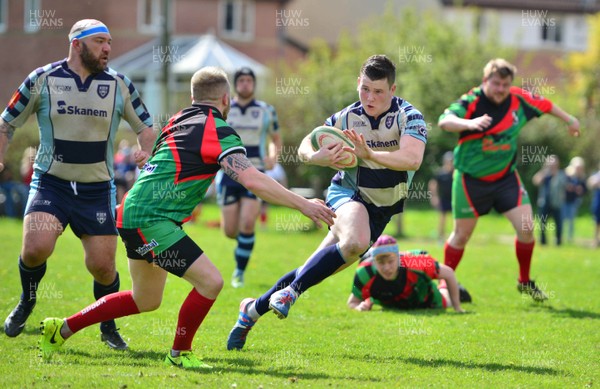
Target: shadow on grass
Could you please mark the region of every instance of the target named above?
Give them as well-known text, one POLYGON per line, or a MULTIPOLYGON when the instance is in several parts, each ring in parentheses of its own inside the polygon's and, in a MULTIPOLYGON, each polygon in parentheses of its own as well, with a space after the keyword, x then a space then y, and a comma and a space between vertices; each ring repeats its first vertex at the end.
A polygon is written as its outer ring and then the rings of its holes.
POLYGON ((424 316, 433 317, 441 315, 445 315, 448 313, 453 313, 450 311, 446 312, 446 309, 429 309, 425 308, 415 309, 401 309, 381 307, 379 306, 373 309, 373 312, 379 311, 382 312, 398 314, 400 318, 401 317, 406 317, 402 315, 411 316, 424 316))
POLYGON ((558 309, 548 305, 536 305, 538 309, 547 311, 553 314, 560 315, 558 316, 579 319, 600 319, 600 313, 588 311, 569 308, 562 308, 558 309))
MULTIPOLYGON (((41 335, 40 326, 40 324, 36 325, 32 322, 33 323, 27 323, 24 328, 22 332, 17 336, 24 335, 33 336, 37 336, 41 335)), ((4 335, 5 335, 5 332, 4 325, 1 325, 0 333, 4 335)))
POLYGON ((95 366, 105 366, 108 364, 117 364, 132 367, 155 367, 162 364, 167 352, 127 350, 123 351, 111 350, 107 346, 105 350, 90 352, 75 348, 70 348, 67 346, 52 354, 52 359, 46 362, 40 359, 40 364, 57 364, 54 362, 66 363, 67 359, 71 363, 76 360, 86 365, 95 366))
MULTIPOLYGON (((21 335, 36 336, 40 336, 41 334, 40 326, 26 325, 21 335)), ((4 329, 2 331, 4 334, 4 329)))
POLYGON ((328 379, 359 382, 363 384, 369 382, 381 382, 383 379, 369 377, 328 374, 317 372, 306 372, 310 367, 302 363, 285 367, 281 366, 265 365, 248 359, 245 357, 241 356, 239 357, 215 358, 213 361, 218 372, 222 372, 237 373, 247 375, 269 376, 279 378, 287 378, 292 384, 298 380, 317 380, 328 379))
POLYGON ((492 363, 486 363, 466 362, 443 359, 430 359, 408 358, 401 359, 405 362, 424 367, 431 367, 448 366, 456 368, 471 369, 480 369, 494 372, 501 371, 514 371, 542 375, 563 376, 569 374, 563 371, 545 367, 526 366, 510 364, 492 363))
POLYGON ((315 380, 339 378, 327 374, 317 373, 308 373, 302 372, 303 368, 301 367, 277 367, 271 366, 264 368, 260 368, 261 364, 258 364, 244 357, 235 357, 231 358, 215 358, 214 361, 216 370, 220 372, 236 373, 240 374, 249 375, 270 376, 272 377, 294 379, 309 380, 315 380))
MULTIPOLYGON (((570 374, 564 371, 546 367, 527 366, 514 364, 488 363, 467 362, 445 359, 405 357, 380 357, 369 355, 365 359, 365 361, 379 363, 394 363, 403 362, 421 367, 427 367, 431 368, 438 367, 449 367, 465 369, 479 369, 493 372, 506 371, 513 371, 540 375, 563 376, 570 374)), ((357 355, 345 355, 344 358, 352 359, 356 359, 357 355)))

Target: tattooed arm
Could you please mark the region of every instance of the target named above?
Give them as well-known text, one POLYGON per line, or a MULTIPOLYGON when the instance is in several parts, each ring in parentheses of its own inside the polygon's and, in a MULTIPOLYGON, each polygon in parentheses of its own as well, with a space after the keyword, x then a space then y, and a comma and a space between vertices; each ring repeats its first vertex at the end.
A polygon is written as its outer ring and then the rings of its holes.
POLYGON ((7 150, 9 142, 14 132, 14 128, 9 124, 2 119, 0 119, 0 172, 4 170, 4 156, 7 150))
POLYGON ((334 212, 325 206, 323 200, 315 199, 308 200, 288 190, 271 178, 257 170, 251 163, 243 153, 233 153, 223 158, 220 162, 221 167, 225 174, 241 184, 256 195, 266 201, 273 204, 281 205, 298 210, 308 217, 319 226, 321 225, 320 221, 325 222, 329 226, 333 225, 334 212))

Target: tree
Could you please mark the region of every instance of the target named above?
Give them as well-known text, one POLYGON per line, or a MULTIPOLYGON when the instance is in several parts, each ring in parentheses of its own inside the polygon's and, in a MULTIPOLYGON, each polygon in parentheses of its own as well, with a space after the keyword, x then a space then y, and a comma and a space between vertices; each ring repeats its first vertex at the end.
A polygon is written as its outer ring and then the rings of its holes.
MULTIPOLYGON (((322 124, 327 117, 357 100, 356 81, 361 65, 368 56, 375 54, 386 54, 397 64, 397 95, 409 101, 423 113, 429 129, 429 140, 424 163, 418 175, 425 183, 442 154, 456 145, 456 136, 442 132, 436 125, 439 116, 448 105, 462 93, 481 81, 483 65, 491 58, 505 55, 510 60, 510 51, 501 48, 495 41, 481 41, 477 36, 464 33, 464 25, 443 21, 443 16, 433 13, 417 14, 414 9, 404 8, 399 13, 391 2, 386 12, 361 24, 357 38, 353 38, 347 33, 341 33, 335 51, 322 41, 313 42, 307 58, 293 68, 281 66, 282 72, 276 76, 275 96, 270 96, 278 111, 286 145, 284 152, 295 153, 300 140, 315 127, 322 124)), ((295 160, 284 165, 290 176, 293 185, 316 185, 310 181, 316 180, 318 185, 326 185, 331 173, 328 169, 309 168, 295 160)))
POLYGON ((565 104, 570 104, 569 108, 581 113, 580 118, 582 130, 582 136, 575 141, 566 142, 569 149, 569 158, 577 155, 582 156, 586 161, 588 168, 594 169, 600 162, 600 156, 598 152, 598 139, 600 139, 600 32, 600 14, 588 16, 589 33, 588 38, 588 45, 586 51, 573 53, 560 63, 561 67, 568 76, 563 93, 566 97, 565 104))

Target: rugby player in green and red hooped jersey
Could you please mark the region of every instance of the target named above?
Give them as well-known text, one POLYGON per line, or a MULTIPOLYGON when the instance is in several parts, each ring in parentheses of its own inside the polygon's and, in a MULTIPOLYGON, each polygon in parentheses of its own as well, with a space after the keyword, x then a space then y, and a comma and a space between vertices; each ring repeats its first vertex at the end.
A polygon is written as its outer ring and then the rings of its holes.
POLYGON ((516 170, 517 139, 521 129, 528 121, 545 113, 549 113, 565 121, 572 136, 579 136, 579 121, 548 100, 511 85, 517 69, 504 59, 493 59, 485 65, 482 85, 474 88, 454 103, 440 116, 438 124, 445 131, 459 133, 459 141, 454 151, 455 159, 452 202, 455 228, 445 244, 445 264, 456 269, 463 255, 465 247, 476 225, 478 217, 486 214, 493 208, 510 220, 516 232, 515 246, 520 272, 517 287, 520 292, 529 294, 535 301, 545 301, 548 297, 530 278, 530 267, 534 244, 532 209, 528 195, 516 170))
POLYGON ((97 322, 157 309, 160 305, 168 271, 192 283, 193 288, 181 306, 173 345, 165 360, 165 364, 186 368, 211 368, 192 353, 192 341, 199 327, 211 308, 223 285, 223 280, 219 272, 203 251, 181 228, 181 224, 190 217, 195 207, 204 197, 218 170, 222 168, 226 174, 268 202, 295 208, 319 225, 321 220, 331 227, 335 213, 326 207, 322 200, 308 200, 289 191, 275 181, 252 166, 245 154, 245 149, 238 135, 225 121, 230 104, 230 86, 225 72, 219 68, 209 67, 198 70, 191 79, 193 105, 173 116, 158 138, 151 156, 133 187, 125 197, 118 211, 117 226, 126 248, 132 280, 133 290, 107 295, 68 319, 48 318, 42 322, 42 335, 40 345, 43 357, 47 359, 74 333, 97 322))
POLYGON ((456 312, 465 313, 460 305, 458 285, 453 271, 450 267, 440 264, 424 251, 416 250, 400 253, 395 239, 388 235, 382 235, 377 240, 357 268, 353 284, 352 292, 349 297, 347 304, 350 308, 360 311, 369 311, 375 303, 386 308, 405 309, 430 308, 444 308, 450 304, 454 307, 456 312), (432 280, 438 278, 442 281, 437 288, 432 280))

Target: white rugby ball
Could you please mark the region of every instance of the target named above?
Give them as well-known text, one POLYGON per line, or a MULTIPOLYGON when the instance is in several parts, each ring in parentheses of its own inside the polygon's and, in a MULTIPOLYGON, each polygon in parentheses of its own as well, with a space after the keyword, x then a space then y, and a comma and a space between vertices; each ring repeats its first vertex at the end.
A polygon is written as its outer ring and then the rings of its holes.
MULTIPOLYGON (((310 135, 311 144, 314 150, 318 150, 324 146, 334 143, 343 143, 343 146, 354 147, 353 143, 343 134, 343 131, 337 128, 328 126, 319 126, 312 131, 310 135)), ((337 164, 343 166, 343 170, 353 168, 357 166, 358 162, 356 155, 348 151, 343 151, 344 158, 337 164)))

